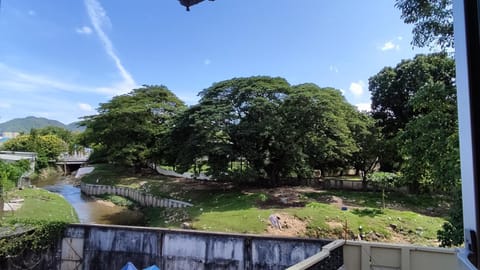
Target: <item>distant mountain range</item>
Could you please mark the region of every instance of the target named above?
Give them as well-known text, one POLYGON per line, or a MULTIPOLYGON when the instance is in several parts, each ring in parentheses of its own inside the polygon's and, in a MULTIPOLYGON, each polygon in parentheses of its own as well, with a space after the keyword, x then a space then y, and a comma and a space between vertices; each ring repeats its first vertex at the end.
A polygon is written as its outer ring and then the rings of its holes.
POLYGON ((79 127, 77 122, 71 123, 66 125, 56 120, 47 119, 47 118, 28 116, 30 117, 12 119, 12 120, 2 123, 0 123, 0 132, 20 132, 29 133, 32 128, 38 129, 39 128, 43 128, 49 126, 54 126, 64 128, 71 131, 83 131, 86 127, 79 127))

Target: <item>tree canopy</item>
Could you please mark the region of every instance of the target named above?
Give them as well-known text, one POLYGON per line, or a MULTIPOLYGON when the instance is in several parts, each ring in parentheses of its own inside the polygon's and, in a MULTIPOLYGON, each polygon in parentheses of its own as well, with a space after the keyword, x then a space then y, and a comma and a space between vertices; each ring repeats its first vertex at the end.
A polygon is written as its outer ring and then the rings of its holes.
POLYGON ((402 13, 401 17, 405 23, 414 25, 412 32, 413 36, 412 45, 419 47, 424 47, 428 46, 433 47, 438 47, 442 49, 453 48, 453 44, 454 40, 453 35, 453 23, 452 0, 396 0, 395 6, 400 9, 402 13))
POLYGON ((455 69, 454 60, 449 57, 446 53, 437 53, 426 55, 418 55, 412 59, 404 60, 395 67, 385 67, 378 73, 369 79, 369 88, 372 98, 372 115, 377 121, 377 125, 381 128, 383 136, 385 137, 384 151, 381 157, 383 168, 388 171, 398 169, 401 165, 401 159, 398 147, 401 143, 398 139, 397 135, 400 130, 404 129, 408 122, 414 118, 420 113, 413 108, 412 98, 416 96, 417 92, 428 84, 440 83, 450 88, 454 87, 455 75, 455 69))
POLYGON ((159 162, 163 157, 162 150, 165 146, 165 136, 173 124, 172 120, 176 114, 185 109, 184 103, 179 99, 165 86, 144 86, 144 87, 132 90, 130 93, 114 97, 108 102, 100 104, 97 115, 85 117, 82 123, 86 128, 83 137, 84 143, 93 145, 96 151, 103 152, 109 161, 132 166, 138 169, 145 166, 150 162, 159 162))
POLYGON ((241 167, 243 178, 247 175, 255 179, 265 179, 272 184, 277 184, 280 178, 293 177, 309 177, 314 169, 335 170, 347 165, 349 159, 360 150, 353 137, 352 130, 355 126, 355 121, 360 119, 360 113, 351 105, 346 102, 340 91, 332 88, 321 88, 314 84, 303 84, 291 87, 284 78, 259 77, 237 78, 216 83, 200 93, 201 98, 199 104, 190 108, 181 115, 171 133, 171 140, 178 150, 177 155, 172 155, 170 161, 184 170, 198 162, 207 164, 212 174, 219 176, 225 176, 232 173, 232 164, 246 160, 246 165, 241 167))
POLYGON ((69 149, 67 143, 60 138, 55 135, 50 134, 46 135, 38 135, 35 131, 30 134, 21 135, 4 143, 2 146, 3 149, 13 151, 18 151, 37 152, 37 164, 36 168, 41 169, 47 167, 50 160, 56 160, 60 154, 65 152, 69 149))

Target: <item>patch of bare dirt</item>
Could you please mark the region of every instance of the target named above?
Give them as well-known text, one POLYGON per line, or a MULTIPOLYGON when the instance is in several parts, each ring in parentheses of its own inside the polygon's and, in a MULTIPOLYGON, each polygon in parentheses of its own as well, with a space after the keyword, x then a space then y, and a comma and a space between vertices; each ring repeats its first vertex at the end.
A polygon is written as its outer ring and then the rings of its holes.
POLYGON ((91 196, 95 201, 96 202, 100 204, 104 205, 108 207, 115 207, 115 204, 112 202, 98 198, 98 197, 91 196))
POLYGON ((281 226, 280 230, 272 226, 267 219, 268 225, 266 230, 266 234, 272 235, 287 236, 304 236, 306 232, 307 222, 299 219, 286 213, 274 213, 280 218, 279 222, 281 226))

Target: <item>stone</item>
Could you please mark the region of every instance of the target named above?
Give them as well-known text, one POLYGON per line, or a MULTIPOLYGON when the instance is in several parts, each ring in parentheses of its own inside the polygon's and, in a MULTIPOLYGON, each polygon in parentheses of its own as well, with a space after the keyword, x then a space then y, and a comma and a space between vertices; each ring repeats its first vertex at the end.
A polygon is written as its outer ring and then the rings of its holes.
POLYGON ((183 222, 181 225, 181 228, 184 229, 192 229, 192 225, 191 224, 187 222, 183 222))

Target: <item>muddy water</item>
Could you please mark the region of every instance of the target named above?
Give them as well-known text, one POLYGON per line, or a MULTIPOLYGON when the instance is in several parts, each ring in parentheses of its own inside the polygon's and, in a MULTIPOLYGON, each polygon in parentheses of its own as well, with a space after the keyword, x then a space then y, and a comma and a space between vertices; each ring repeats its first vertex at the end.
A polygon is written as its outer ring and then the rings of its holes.
POLYGON ((78 216, 81 223, 111 224, 122 225, 144 225, 144 217, 140 211, 135 211, 100 201, 94 199, 81 193, 80 188, 74 185, 69 177, 56 177, 32 183, 35 185, 55 193, 61 194, 74 208, 78 216))

